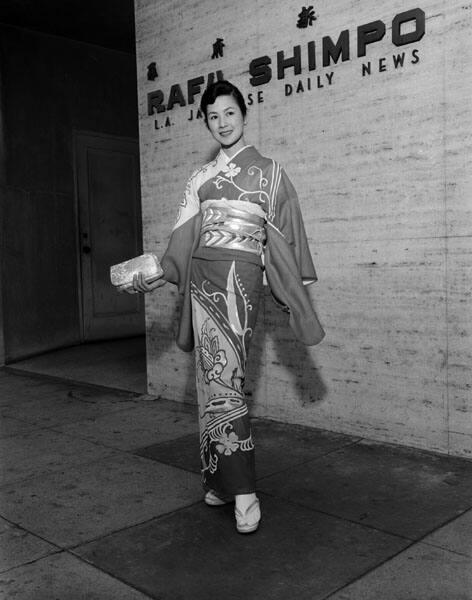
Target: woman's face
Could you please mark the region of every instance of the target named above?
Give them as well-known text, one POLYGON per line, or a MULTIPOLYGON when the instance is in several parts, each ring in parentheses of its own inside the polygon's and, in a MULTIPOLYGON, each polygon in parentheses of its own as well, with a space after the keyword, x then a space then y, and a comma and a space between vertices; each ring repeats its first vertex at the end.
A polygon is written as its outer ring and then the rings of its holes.
POLYGON ((245 123, 245 119, 235 98, 230 95, 223 95, 217 97, 214 103, 207 106, 207 121, 210 132, 216 141, 225 149, 230 149, 233 153, 244 147, 245 144, 243 136, 245 123))

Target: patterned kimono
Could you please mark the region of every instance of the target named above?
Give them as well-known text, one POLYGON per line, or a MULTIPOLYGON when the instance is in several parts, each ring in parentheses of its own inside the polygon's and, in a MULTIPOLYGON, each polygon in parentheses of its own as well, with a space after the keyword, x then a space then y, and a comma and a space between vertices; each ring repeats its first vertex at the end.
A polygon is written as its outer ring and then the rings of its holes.
POLYGON ((261 156, 253 146, 246 146, 229 159, 221 149, 215 160, 194 172, 189 180, 167 250, 161 261, 165 279, 177 285, 183 297, 177 344, 186 352, 195 349, 197 389, 199 413, 201 462, 203 486, 222 496, 255 492, 254 447, 243 389, 250 340, 255 326, 264 270, 274 299, 289 315, 289 323, 298 339, 308 345, 318 344, 324 335, 305 288, 305 284, 317 281, 295 191, 284 171, 275 161, 261 156))

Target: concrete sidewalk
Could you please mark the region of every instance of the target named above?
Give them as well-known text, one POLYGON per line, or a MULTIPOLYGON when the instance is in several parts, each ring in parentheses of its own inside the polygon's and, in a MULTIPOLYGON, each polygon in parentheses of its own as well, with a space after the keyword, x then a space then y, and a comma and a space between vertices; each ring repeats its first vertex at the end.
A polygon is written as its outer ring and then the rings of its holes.
POLYGON ((353 437, 257 419, 253 420, 263 521, 257 534, 246 536, 236 534, 231 506, 210 509, 202 501, 198 464, 198 441, 195 408, 124 391, 0 369, 1 449, 0 516, 0 598, 7 600, 196 600, 220 597, 229 600, 324 600, 472 600, 472 462, 375 443, 353 437))

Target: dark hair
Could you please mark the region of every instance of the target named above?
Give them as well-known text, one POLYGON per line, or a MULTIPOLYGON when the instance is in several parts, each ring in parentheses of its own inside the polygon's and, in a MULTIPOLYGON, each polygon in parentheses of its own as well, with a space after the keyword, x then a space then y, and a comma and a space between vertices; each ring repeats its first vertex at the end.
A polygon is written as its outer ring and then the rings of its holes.
POLYGON ((213 104, 218 96, 226 95, 230 95, 234 97, 242 113, 243 117, 245 117, 247 113, 247 107, 243 96, 238 88, 228 81, 224 80, 218 80, 207 87, 202 96, 200 106, 200 111, 204 114, 205 122, 208 126, 207 110, 208 104, 213 104))

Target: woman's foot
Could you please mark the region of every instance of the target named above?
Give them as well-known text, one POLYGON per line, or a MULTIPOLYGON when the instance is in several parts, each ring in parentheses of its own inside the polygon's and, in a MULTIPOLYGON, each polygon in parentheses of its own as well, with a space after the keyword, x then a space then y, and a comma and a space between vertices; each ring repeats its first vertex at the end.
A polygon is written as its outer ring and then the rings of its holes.
POLYGON ((258 528, 261 517, 260 504, 258 499, 255 493, 251 494, 237 495, 235 498, 236 503, 235 508, 236 528, 239 533, 250 533, 256 531, 258 528))
POLYGON ((214 490, 210 490, 206 492, 204 499, 205 503, 209 506, 221 506, 233 502, 234 498, 230 496, 219 496, 214 490))

